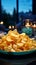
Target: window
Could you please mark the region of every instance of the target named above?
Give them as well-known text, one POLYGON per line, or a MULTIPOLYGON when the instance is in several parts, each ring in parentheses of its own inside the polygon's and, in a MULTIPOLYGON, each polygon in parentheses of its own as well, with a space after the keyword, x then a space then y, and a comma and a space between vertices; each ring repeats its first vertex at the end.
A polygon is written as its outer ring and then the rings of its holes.
POLYGON ((19 0, 19 20, 23 19, 27 18, 26 19, 30 18, 30 17, 32 13, 32 0, 19 0), (28 15, 28 16, 27 17, 27 15, 28 15))
POLYGON ((3 24, 7 27, 11 25, 11 27, 15 25, 16 21, 16 0, 1 0, 1 4, 2 14, 2 19, 1 20, 5 23, 3 24))
POLYGON ((15 9, 16 7, 16 0, 1 0, 2 8, 8 13, 13 14, 14 7, 15 9))
POLYGON ((31 11, 32 11, 32 0, 19 0, 19 12, 24 12, 25 13, 31 11))

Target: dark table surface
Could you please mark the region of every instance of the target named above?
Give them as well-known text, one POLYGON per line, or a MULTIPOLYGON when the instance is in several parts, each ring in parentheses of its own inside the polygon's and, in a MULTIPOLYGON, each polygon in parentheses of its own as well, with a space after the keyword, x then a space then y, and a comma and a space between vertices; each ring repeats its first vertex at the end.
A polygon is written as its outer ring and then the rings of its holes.
POLYGON ((2 55, 4 54, 0 55, 0 64, 3 65, 26 65, 32 62, 33 61, 34 62, 35 61, 36 63, 36 53, 32 53, 32 54, 20 56, 16 56, 12 55, 14 56, 10 55, 12 56, 2 55))
POLYGON ((32 62, 32 61, 36 61, 36 60, 35 56, 34 58, 30 58, 24 59, 12 59, 12 60, 0 59, 0 64, 3 65, 20 65, 18 64, 23 65, 25 64, 26 65, 32 62))

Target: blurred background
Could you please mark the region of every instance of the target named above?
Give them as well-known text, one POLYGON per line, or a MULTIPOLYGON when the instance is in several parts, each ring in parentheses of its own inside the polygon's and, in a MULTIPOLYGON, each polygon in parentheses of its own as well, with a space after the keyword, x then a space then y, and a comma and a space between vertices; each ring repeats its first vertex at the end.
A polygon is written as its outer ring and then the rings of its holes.
POLYGON ((6 35, 8 31, 11 30, 17 29, 19 33, 23 33, 21 32, 25 33, 32 38, 35 38, 36 40, 36 0, 0 0, 0 37, 4 35, 5 33, 6 35))

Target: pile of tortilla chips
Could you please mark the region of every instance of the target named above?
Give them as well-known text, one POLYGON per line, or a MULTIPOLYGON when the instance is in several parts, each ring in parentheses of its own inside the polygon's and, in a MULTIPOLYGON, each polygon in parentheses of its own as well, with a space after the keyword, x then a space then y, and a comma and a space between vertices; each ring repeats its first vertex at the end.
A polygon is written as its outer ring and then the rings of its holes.
POLYGON ((4 35, 2 38, 1 40, 0 38, 0 50, 3 50, 9 52, 21 52, 31 50, 36 49, 36 41, 31 39, 32 38, 28 38, 30 37, 24 33, 19 34, 17 30, 15 29, 16 30, 11 31, 13 30, 8 31, 8 34, 4 35))

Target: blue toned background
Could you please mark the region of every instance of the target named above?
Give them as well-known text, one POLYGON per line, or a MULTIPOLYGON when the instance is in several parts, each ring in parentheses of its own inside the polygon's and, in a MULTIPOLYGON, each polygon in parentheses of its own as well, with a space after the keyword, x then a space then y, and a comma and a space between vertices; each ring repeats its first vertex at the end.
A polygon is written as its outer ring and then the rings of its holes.
MULTIPOLYGON (((3 8, 7 11, 5 12, 12 14, 13 13, 13 9, 16 8, 16 0, 1 0, 3 8)), ((32 12, 32 0, 19 0, 19 12, 23 11, 24 12, 29 12, 30 9, 32 12)))

